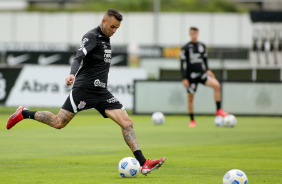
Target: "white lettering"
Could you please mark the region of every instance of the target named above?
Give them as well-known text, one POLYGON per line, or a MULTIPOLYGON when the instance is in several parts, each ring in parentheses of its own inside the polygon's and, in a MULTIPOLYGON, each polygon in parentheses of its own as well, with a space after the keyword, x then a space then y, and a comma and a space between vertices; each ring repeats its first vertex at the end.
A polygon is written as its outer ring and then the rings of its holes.
POLYGON ((33 83, 28 82, 30 81, 25 81, 21 89, 21 91, 25 91, 42 92, 52 92, 56 93, 59 92, 59 85, 54 83, 40 83, 37 81, 33 81, 33 83))

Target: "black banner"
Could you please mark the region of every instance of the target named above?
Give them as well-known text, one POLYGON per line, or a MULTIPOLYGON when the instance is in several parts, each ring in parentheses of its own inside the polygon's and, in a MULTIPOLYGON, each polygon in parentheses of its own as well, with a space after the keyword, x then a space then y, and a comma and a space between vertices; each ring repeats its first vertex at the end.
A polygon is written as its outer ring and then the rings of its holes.
POLYGON ((252 22, 282 22, 282 11, 251 11, 250 14, 252 22))
POLYGON ((17 79, 22 68, 0 68, 0 104, 4 104, 9 94, 17 79))
MULTIPOLYGON (((71 65, 74 59, 76 52, 36 52, 16 51, 7 51, 5 57, 5 63, 6 63, 10 66, 16 66, 24 64, 30 64, 49 65, 71 65)), ((127 64, 127 53, 117 53, 117 52, 112 54, 112 59, 111 63, 112 65, 121 66, 126 66, 127 64)))

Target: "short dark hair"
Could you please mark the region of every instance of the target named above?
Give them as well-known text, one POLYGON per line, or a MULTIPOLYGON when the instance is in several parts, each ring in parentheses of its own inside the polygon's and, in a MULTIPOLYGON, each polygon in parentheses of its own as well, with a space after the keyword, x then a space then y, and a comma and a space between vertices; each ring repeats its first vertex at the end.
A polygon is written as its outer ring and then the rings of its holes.
POLYGON ((114 16, 118 21, 122 21, 123 17, 117 10, 113 9, 108 9, 106 13, 107 13, 108 16, 114 16))
POLYGON ((196 27, 190 27, 190 31, 193 30, 193 31, 197 31, 200 30, 196 27))

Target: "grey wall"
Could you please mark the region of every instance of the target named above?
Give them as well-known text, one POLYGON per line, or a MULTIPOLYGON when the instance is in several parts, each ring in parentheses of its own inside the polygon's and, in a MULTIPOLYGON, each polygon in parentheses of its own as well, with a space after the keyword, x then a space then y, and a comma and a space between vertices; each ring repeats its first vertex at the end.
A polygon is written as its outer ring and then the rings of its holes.
MULTIPOLYGON (((248 14, 196 13, 161 13, 158 19, 158 33, 154 32, 154 13, 124 13, 124 19, 119 29, 112 39, 112 43, 118 45, 133 43, 135 44, 150 45, 154 44, 159 45, 181 45, 188 41, 188 30, 190 26, 196 26, 200 28, 200 40, 211 46, 232 46, 236 47, 241 46, 251 46, 252 40, 252 24, 248 14)), ((39 43, 59 43, 78 44, 83 34, 99 24, 103 16, 103 13, 28 13, 22 12, 18 13, 8 12, 1 12, 0 17, 1 28, 0 31, 0 42, 39 43)))

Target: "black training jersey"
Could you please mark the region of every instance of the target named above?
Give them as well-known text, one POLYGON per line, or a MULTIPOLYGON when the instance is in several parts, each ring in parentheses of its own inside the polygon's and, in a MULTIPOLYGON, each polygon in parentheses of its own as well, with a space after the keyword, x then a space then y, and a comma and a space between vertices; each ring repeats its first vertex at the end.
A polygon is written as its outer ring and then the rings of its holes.
POLYGON ((71 74, 75 74, 75 80, 73 88, 77 88, 75 87, 81 88, 85 91, 91 92, 95 91, 99 91, 99 89, 107 87, 108 76, 111 60, 111 51, 110 38, 105 36, 102 32, 99 26, 86 33, 83 37, 81 42, 80 47, 77 52, 71 69, 71 74), (81 62, 82 62, 82 66, 79 68, 81 62))
POLYGON ((209 69, 208 67, 207 60, 207 53, 206 48, 204 44, 199 42, 195 43, 190 42, 188 43, 182 47, 180 56, 181 68, 182 75, 182 79, 192 77, 189 75, 199 75, 209 69), (186 64, 186 68, 184 68, 184 63, 186 64), (203 65, 204 63, 205 67, 203 65))

